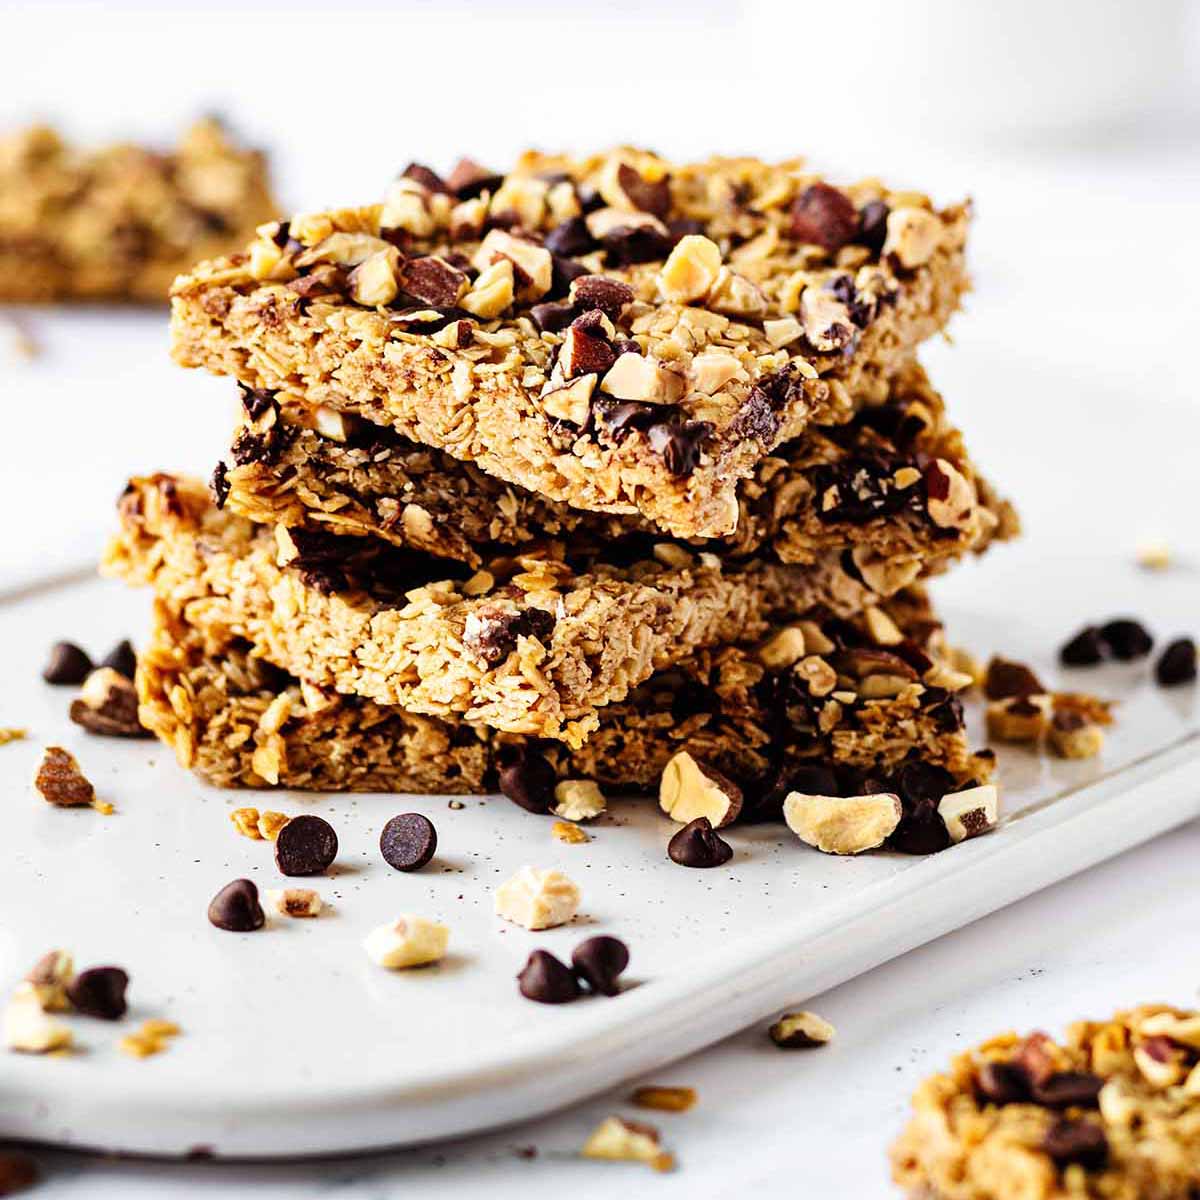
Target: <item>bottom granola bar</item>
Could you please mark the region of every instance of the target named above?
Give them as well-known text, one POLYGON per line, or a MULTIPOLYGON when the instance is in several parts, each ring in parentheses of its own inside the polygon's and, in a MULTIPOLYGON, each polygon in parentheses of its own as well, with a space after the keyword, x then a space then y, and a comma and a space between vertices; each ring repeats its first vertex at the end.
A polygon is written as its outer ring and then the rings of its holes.
POLYGON ((153 631, 136 671, 142 722, 174 750, 180 762, 217 786, 432 793, 470 793, 492 791, 497 765, 534 748, 549 759, 560 778, 583 776, 625 791, 654 789, 670 757, 684 747, 739 781, 750 799, 747 816, 803 766, 828 767, 848 790, 866 779, 887 779, 915 762, 945 779, 945 786, 987 776, 990 764, 969 752, 956 695, 921 678, 937 679, 946 669, 935 659, 941 632, 921 594, 907 593, 874 618, 904 632, 904 641, 881 649, 864 617, 787 627, 755 647, 728 646, 694 656, 636 689, 627 700, 607 707, 598 732, 580 749, 484 729, 458 719, 440 720, 321 689, 287 675, 254 656, 244 639, 197 629, 162 601, 156 601, 153 631), (813 653, 793 660, 784 646, 798 647, 794 634, 809 641, 813 653))
POLYGON ((1073 1023, 1061 1044, 1040 1031, 1023 1038, 1007 1032, 954 1059, 948 1072, 923 1081, 913 1097, 913 1118, 892 1149, 893 1178, 911 1197, 923 1200, 1158 1200, 1188 1200, 1200 1194, 1200 1012, 1146 1004, 1103 1021, 1073 1023))

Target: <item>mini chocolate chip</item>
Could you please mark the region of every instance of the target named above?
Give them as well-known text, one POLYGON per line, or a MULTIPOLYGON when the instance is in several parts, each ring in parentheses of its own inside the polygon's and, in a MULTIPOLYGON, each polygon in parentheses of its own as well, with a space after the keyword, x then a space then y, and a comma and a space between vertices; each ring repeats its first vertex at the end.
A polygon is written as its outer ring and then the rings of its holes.
POLYGON ((887 221, 890 210, 888 205, 883 200, 874 200, 866 203, 859 212, 859 221, 858 230, 853 240, 869 249, 876 255, 881 255, 887 232, 887 221))
POLYGON ((1060 1167, 1075 1163, 1089 1170, 1098 1170, 1104 1167, 1108 1159, 1108 1145, 1105 1133, 1099 1125, 1089 1121, 1064 1119, 1057 1122, 1046 1131, 1041 1147, 1060 1167))
POLYGON ((264 925, 265 917, 258 898, 258 890, 254 882, 248 879, 238 879, 228 884, 217 893, 208 907, 208 920, 218 928, 234 932, 247 932, 259 929, 264 925))
POLYGON ((627 945, 613 936, 601 935, 586 940, 578 945, 572 953, 572 962, 576 975, 594 991, 609 996, 616 996, 620 990, 618 978, 628 965, 629 953, 627 945))
POLYGON ((109 667, 130 680, 134 679, 137 663, 135 650, 129 640, 125 639, 118 643, 96 666, 101 667, 109 667))
POLYGON ((123 969, 113 966, 88 968, 76 975, 66 988, 66 993, 73 1007, 80 1013, 106 1020, 117 1020, 123 1016, 127 1009, 125 994, 129 979, 128 975, 123 969))
POLYGON ((1061 647, 1059 657, 1064 666, 1091 666, 1100 664, 1104 657, 1104 649, 1097 626, 1088 625, 1061 647))
POLYGON ((275 861, 281 873, 288 876, 306 876, 322 873, 332 864, 338 852, 338 838, 332 826, 321 817, 311 814, 303 814, 288 821, 279 832, 275 842, 275 861))
POLYGON ((790 217, 790 235, 800 241, 820 246, 830 253, 834 253, 854 237, 859 229, 859 215, 849 197, 840 190, 821 181, 810 186, 792 202, 790 217))
POLYGON ((544 246, 553 254, 569 258, 574 258, 588 253, 597 246, 589 231, 585 219, 580 217, 566 219, 547 233, 544 239, 544 246))
POLYGON ((698 460, 700 443, 713 431, 713 425, 706 421, 686 421, 655 424, 650 427, 646 435, 652 449, 661 456, 668 471, 676 477, 683 477, 692 473, 698 460))
POLYGON ((733 848, 718 835, 707 817, 698 817, 681 828, 669 841, 667 850, 670 860, 682 866, 701 869, 721 866, 730 860, 733 854, 733 848))
POLYGON ((982 1098, 994 1104, 1003 1105, 1028 1102, 1030 1095, 1030 1083, 1027 1073, 1017 1064, 1010 1062, 990 1062, 982 1065, 977 1078, 977 1087, 982 1098))
POLYGON ((668 221, 667 226, 673 245, 678 243, 683 237, 691 235, 702 235, 706 233, 706 227, 703 221, 692 218, 676 218, 668 221))
POLYGON ((1123 661, 1130 661, 1147 655, 1153 647, 1153 637, 1140 622, 1131 618, 1119 618, 1110 621, 1101 626, 1098 632, 1100 640, 1108 649, 1114 658, 1123 661))
POLYGON ((553 955, 543 950, 535 950, 530 955, 525 965, 517 976, 520 993, 526 998, 540 1003, 557 1004, 572 1001, 580 996, 580 988, 574 972, 553 955))
POLYGON ((1041 682, 1029 667, 1021 663, 994 656, 988 664, 984 686, 985 696, 990 700, 998 700, 1044 693, 1045 689, 1041 682))
POLYGON ((42 678, 45 682, 57 685, 79 685, 93 669, 93 664, 88 654, 80 647, 74 643, 62 640, 52 647, 46 664, 42 672, 42 678))
POLYGON ((1172 687, 1194 682, 1197 677, 1197 648, 1194 640, 1189 637, 1180 637, 1168 643, 1154 668, 1157 681, 1161 687, 1172 687))
POLYGON ((1095 1107, 1104 1082, 1100 1077, 1086 1072, 1072 1071, 1051 1072, 1043 1081, 1033 1080, 1030 1093, 1035 1102, 1046 1107, 1055 1108, 1080 1107, 1095 1107))
POLYGON ((224 508, 230 492, 230 484, 228 480, 228 468, 224 461, 219 461, 212 472, 209 485, 216 506, 219 511, 224 508))
POLYGON ((554 803, 554 791, 557 780, 556 772, 548 760, 536 751, 528 751, 500 768, 498 775, 498 782, 501 793, 527 811, 540 814, 549 812, 554 803))
POLYGON ((382 856, 387 863, 398 871, 409 872, 422 868, 431 860, 437 848, 437 834, 434 826, 424 815, 417 813, 407 813, 395 816, 386 822, 381 833, 379 843, 382 856))

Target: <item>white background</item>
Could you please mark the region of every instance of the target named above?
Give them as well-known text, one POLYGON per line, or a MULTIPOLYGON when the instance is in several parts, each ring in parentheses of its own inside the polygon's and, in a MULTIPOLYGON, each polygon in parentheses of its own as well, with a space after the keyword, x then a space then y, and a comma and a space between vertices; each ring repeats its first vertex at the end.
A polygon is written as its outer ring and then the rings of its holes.
MULTIPOLYGON (((412 157, 445 168, 461 150, 499 167, 522 145, 581 147, 631 139, 675 156, 716 150, 808 155, 835 174, 880 173, 948 200, 970 191, 980 210, 973 260, 978 291, 954 326, 955 347, 932 346, 926 360, 982 463, 1019 502, 1036 552, 1070 556, 1085 542, 1125 565, 1141 535, 1165 535, 1193 570, 1200 537, 1196 494, 1197 388, 1193 365, 1200 263, 1198 99, 1185 82, 1195 72, 1195 7, 1167 0, 1016 3, 698 4, 239 4, 220 0, 201 6, 29 3, 3 15, 0 125, 46 115, 89 139, 117 134, 164 139, 195 111, 216 107, 276 155, 282 197, 296 209, 371 198, 412 157)), ((427 1152, 277 1168, 113 1164, 74 1155, 47 1156, 51 1197, 317 1196, 603 1194, 636 1185, 669 1195, 887 1196, 881 1149, 899 1126, 912 1084, 959 1047, 1009 1025, 1059 1027, 1071 1017, 1153 997, 1189 1003, 1200 982, 1188 930, 1200 915, 1193 874, 1200 834, 1193 826, 812 1001, 841 1031, 837 1046, 810 1056, 778 1055, 754 1030, 659 1077, 699 1087, 703 1103, 690 1115, 662 1120, 684 1169, 671 1179, 573 1161, 571 1152, 610 1099, 527 1129, 427 1152), (545 1152, 537 1160, 516 1159, 509 1147, 535 1143, 545 1152)), ((0 447, 4 566, 12 573, 71 564, 92 552, 110 522, 111 499, 129 472, 165 467, 207 470, 223 448, 229 384, 167 368, 159 316, 42 311, 16 314, 44 351, 28 366, 0 355, 6 429, 0 447)), ((1001 552, 968 579, 973 587, 1031 557, 1001 552)), ((1119 570, 1113 596, 1079 598, 1081 619, 1121 608, 1119 570)))

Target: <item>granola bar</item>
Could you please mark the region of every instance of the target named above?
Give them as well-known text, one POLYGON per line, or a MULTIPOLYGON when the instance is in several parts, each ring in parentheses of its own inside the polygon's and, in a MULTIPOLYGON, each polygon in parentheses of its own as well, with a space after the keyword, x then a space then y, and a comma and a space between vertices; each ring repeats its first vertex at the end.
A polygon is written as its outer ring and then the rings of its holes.
POLYGON ((226 252, 251 237, 256 226, 279 212, 270 193, 262 154, 236 146, 216 119, 196 122, 173 152, 164 153, 132 145, 116 145, 91 152, 70 147, 51 128, 36 126, 0 139, 0 300, 113 299, 163 303, 173 278, 199 259, 226 252))
POLYGON ((681 538, 732 533, 738 516, 737 482, 811 423, 842 423, 865 404, 886 400, 889 379, 922 341, 945 326, 967 285, 964 257, 969 205, 936 209, 924 195, 890 190, 871 180, 836 189, 795 161, 771 165, 740 157, 674 166, 648 153, 625 149, 581 160, 527 153, 503 179, 461 162, 446 180, 415 163, 394 182, 382 204, 302 216, 265 226, 246 252, 199 265, 173 287, 173 353, 179 363, 234 376, 254 389, 295 388, 308 408, 358 415, 556 502, 605 513, 644 516, 681 538))
POLYGON ((597 724, 597 708, 623 698, 631 687, 699 648, 761 635, 772 621, 817 608, 848 616, 880 597, 836 555, 807 568, 751 559, 732 564, 667 543, 593 547, 552 543, 490 560, 478 571, 368 539, 263 527, 216 508, 200 482, 161 475, 132 481, 119 503, 121 528, 106 553, 103 570, 148 585, 201 628, 223 627, 245 636, 266 659, 315 685, 436 716, 456 714, 496 728, 580 743, 597 724))
POLYGON ((910 1195, 925 1200, 1066 1200, 1186 1200, 1200 1193, 1200 1012, 1161 1005, 1144 1005, 1102 1021, 1080 1021, 1071 1026, 1063 1043, 1038 1032, 1023 1038, 1006 1032, 955 1058, 948 1072, 923 1081, 913 1097, 913 1119, 892 1149, 893 1177, 910 1195))
POLYGON ((866 656, 875 644, 862 618, 826 621, 809 629, 814 641, 823 630, 840 683, 860 689, 835 701, 788 668, 765 665, 757 647, 729 646, 695 655, 647 682, 602 712, 600 728, 580 750, 472 725, 457 717, 436 719, 311 687, 255 656, 249 642, 218 626, 198 629, 162 600, 155 601, 152 633, 139 659, 137 679, 141 721, 174 750, 181 764, 218 786, 431 793, 475 793, 493 790, 497 765, 531 748, 548 756, 560 778, 589 778, 606 787, 631 791, 654 791, 664 766, 678 750, 687 748, 740 782, 755 803, 801 764, 834 768, 843 779, 887 778, 914 760, 945 771, 957 781, 988 776, 989 763, 970 754, 962 728, 961 707, 952 693, 908 678, 888 695, 867 698, 872 670, 906 670, 937 658, 941 632, 923 597, 907 594, 889 603, 888 611, 908 635, 904 661, 866 656))
MULTIPOLYGON (((611 539, 654 530, 647 518, 594 513, 546 499, 402 437, 393 430, 340 414, 327 414, 314 426, 309 410, 287 394, 243 389, 243 417, 228 458, 213 475, 218 502, 257 522, 383 538, 394 544, 477 565, 495 544, 514 546, 584 532, 595 538, 611 539)), ((738 489, 740 516, 735 533, 697 548, 737 556, 769 551, 782 562, 811 563, 832 550, 854 547, 861 570, 882 559, 911 561, 914 574, 922 562, 981 549, 994 537, 1011 537, 1018 525, 1014 512, 976 473, 958 431, 947 421, 942 400, 914 361, 893 378, 887 403, 864 410, 844 426, 816 427, 762 459, 738 489)))

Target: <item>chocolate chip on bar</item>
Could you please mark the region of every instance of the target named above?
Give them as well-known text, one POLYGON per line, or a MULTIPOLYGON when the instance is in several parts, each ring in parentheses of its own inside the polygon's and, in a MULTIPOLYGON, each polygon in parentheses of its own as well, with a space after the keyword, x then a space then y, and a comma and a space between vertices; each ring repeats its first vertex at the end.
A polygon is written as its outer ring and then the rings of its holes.
POLYGON ((1105 649, 1097 626, 1089 624, 1063 645, 1060 651, 1060 660, 1064 666, 1080 667, 1098 665, 1104 660, 1105 649))
POLYGON ((57 685, 77 685, 82 683, 93 669, 93 664, 86 651, 74 643, 67 641, 60 641, 52 647, 41 676, 45 682, 57 685))
POLYGON ((1042 1148, 1060 1168, 1075 1164, 1093 1171, 1101 1169, 1107 1163, 1109 1150, 1106 1136, 1102 1128, 1092 1121, 1081 1119, 1064 1119, 1057 1122, 1046 1131, 1041 1144, 1042 1148))
POLYGON ((792 203, 790 233, 796 240, 820 246, 828 252, 835 252, 853 239, 859 228, 859 215, 852 202, 844 192, 827 184, 819 182, 808 186, 792 203))
POLYGON ((97 668, 110 668, 131 681, 134 679, 137 664, 136 653, 130 641, 126 639, 116 644, 104 658, 97 664, 97 668))
POLYGON ((1114 658, 1120 661, 1129 661, 1146 656, 1153 649, 1154 639, 1145 626, 1135 619, 1129 618, 1116 618, 1099 627, 1098 633, 1100 640, 1114 658))

